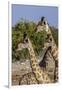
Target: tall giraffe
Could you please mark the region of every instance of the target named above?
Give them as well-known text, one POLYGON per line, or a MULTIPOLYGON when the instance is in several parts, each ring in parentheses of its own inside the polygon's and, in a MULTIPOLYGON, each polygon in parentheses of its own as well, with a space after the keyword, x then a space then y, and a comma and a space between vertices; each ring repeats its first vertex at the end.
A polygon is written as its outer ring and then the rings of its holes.
MULTIPOLYGON (((23 46, 25 46, 26 43, 27 45, 26 49, 27 48, 28 49, 30 56, 30 61, 31 67, 35 77, 39 84, 40 83, 51 83, 52 82, 47 73, 45 72, 47 71, 43 71, 43 68, 42 70, 38 63, 33 49, 32 44, 30 40, 25 33, 24 43, 23 46)), ((22 46, 21 44, 20 47, 17 48, 25 48, 23 47, 22 46)))
MULTIPOLYGON (((51 52, 55 60, 58 60, 58 49, 55 42, 53 37, 52 34, 51 29, 50 29, 46 19, 44 18, 46 17, 42 17, 41 19, 41 23, 38 24, 36 28, 37 30, 37 32, 41 32, 41 31, 45 30, 47 34, 47 37, 48 41, 46 42, 51 43, 51 52)), ((46 44, 45 42, 46 46, 49 46, 46 44)))
POLYGON ((51 48, 50 51, 55 61, 55 66, 56 66, 56 69, 55 69, 55 80, 57 80, 58 76, 57 74, 58 74, 58 49, 54 40, 54 38, 53 39, 52 32, 51 32, 51 29, 49 28, 49 26, 45 17, 44 17, 41 18, 41 21, 38 24, 36 28, 36 32, 41 32, 41 31, 45 30, 47 34, 46 40, 47 39, 47 42, 44 43, 44 47, 47 47, 48 45, 51 45, 51 48), (40 23, 41 22, 41 23, 40 23))

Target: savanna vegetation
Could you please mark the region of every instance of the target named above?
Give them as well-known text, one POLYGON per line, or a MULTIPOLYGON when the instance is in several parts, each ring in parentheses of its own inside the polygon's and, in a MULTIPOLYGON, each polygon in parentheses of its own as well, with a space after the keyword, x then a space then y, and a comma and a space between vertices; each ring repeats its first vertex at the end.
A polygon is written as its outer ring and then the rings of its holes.
MULTIPOLYGON (((36 56, 40 56, 38 55, 41 54, 43 45, 46 39, 45 40, 46 36, 46 32, 44 31, 40 33, 41 32, 37 33, 35 32, 36 24, 35 22, 31 21, 32 22, 22 20, 21 21, 16 24, 16 25, 12 27, 12 60, 13 62, 16 61, 20 60, 22 62, 24 60, 28 59, 29 57, 29 53, 27 49, 24 49, 18 52, 16 52, 16 51, 18 44, 18 43, 23 42, 23 36, 24 32, 26 32, 32 43, 36 56)), ((58 45, 58 29, 54 28, 56 27, 51 27, 50 25, 51 31, 52 29, 52 34, 54 38, 57 45, 58 45)))

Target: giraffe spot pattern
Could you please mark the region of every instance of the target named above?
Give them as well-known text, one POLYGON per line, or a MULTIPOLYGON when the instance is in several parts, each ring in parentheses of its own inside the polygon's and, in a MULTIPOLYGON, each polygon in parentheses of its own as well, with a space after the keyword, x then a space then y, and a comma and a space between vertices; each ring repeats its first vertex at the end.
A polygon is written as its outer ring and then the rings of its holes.
POLYGON ((38 78, 42 77, 41 76, 39 72, 36 72, 36 77, 38 78))
POLYGON ((54 54, 56 50, 56 48, 53 48, 51 52, 53 53, 51 54, 54 54))

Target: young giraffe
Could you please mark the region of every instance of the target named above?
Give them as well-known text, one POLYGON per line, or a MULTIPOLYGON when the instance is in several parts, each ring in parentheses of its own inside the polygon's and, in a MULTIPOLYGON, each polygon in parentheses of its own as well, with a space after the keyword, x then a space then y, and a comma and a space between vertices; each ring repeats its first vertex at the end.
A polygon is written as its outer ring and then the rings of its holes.
POLYGON ((48 45, 51 45, 51 47, 50 51, 55 61, 55 67, 56 65, 55 74, 55 80, 59 79, 58 78, 58 74, 57 76, 58 72, 58 49, 55 42, 50 29, 46 19, 44 18, 46 17, 42 17, 41 19, 41 23, 38 23, 36 30, 37 32, 41 32, 41 31, 45 30, 47 34, 47 39, 46 37, 47 41, 47 42, 44 43, 44 45, 45 49, 48 45), (39 27, 40 25, 40 29, 39 27))
MULTIPOLYGON (((27 38, 27 34, 24 35, 26 36, 24 40, 24 45, 27 44, 27 45, 26 49, 27 47, 30 55, 30 61, 31 67, 35 77, 39 84, 40 83, 52 83, 52 82, 47 73, 45 72, 47 71, 43 71, 43 68, 42 70, 38 63, 36 58, 35 53, 33 49, 32 44, 28 37, 27 38)), ((19 46, 19 48, 20 48, 20 47, 19 46)), ((22 47, 21 46, 21 48, 22 48, 22 47)))

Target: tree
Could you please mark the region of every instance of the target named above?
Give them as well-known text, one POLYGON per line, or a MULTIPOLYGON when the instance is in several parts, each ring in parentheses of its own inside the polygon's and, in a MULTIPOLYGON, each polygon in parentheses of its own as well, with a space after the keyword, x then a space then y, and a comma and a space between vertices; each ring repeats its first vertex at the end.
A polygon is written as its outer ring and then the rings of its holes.
MULTIPOLYGON (((24 60, 29 59, 29 53, 27 49, 23 49, 22 51, 18 52, 16 52, 17 47, 18 45, 18 43, 23 42, 23 36, 24 32, 26 32, 32 43, 36 56, 40 56, 38 55, 41 54, 43 45, 45 44, 43 43, 47 40, 45 39, 46 37, 46 32, 45 31, 36 33, 35 31, 36 25, 37 24, 32 21, 30 23, 29 21, 25 21, 22 19, 21 21, 17 23, 13 28, 12 26, 12 61, 22 60, 21 61, 21 63, 23 59, 24 60)), ((58 30, 54 27, 50 27, 52 31, 52 34, 54 38, 57 45, 58 45, 58 30)))

